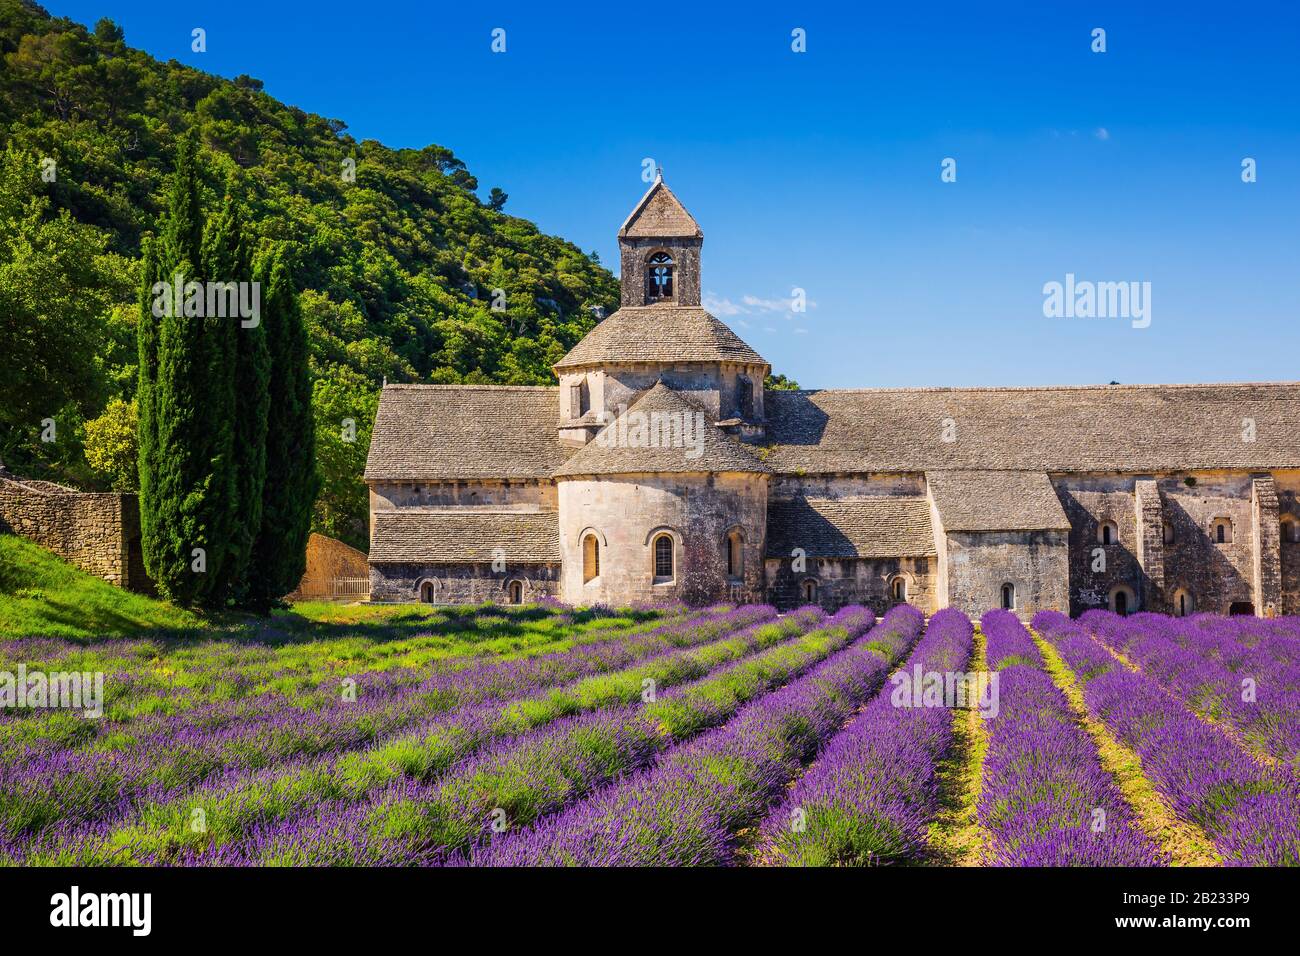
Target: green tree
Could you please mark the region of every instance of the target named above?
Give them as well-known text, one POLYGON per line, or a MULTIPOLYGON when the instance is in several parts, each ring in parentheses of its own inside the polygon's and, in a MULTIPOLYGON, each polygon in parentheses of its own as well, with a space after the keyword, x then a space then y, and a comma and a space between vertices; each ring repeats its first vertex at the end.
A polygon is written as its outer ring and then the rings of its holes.
POLYGON ((0 157, 0 342, 4 351, 0 364, 0 458, 17 472, 41 474, 45 463, 65 461, 75 429, 73 419, 94 415, 103 404, 107 384, 97 353, 113 296, 124 292, 105 260, 105 237, 98 230, 75 222, 66 210, 55 214, 41 182, 41 157, 10 147, 0 157), (56 442, 40 441, 46 419, 53 419, 56 442))
MULTIPOLYGON (((232 315, 220 320, 212 332, 234 340, 222 346, 234 355, 233 390, 221 393, 228 408, 211 410, 213 415, 228 415, 232 420, 233 441, 230 472, 232 507, 229 545, 217 589, 218 595, 241 604, 248 592, 247 575, 254 542, 261 528, 269 393, 270 359, 264 326, 261 320, 259 296, 244 300, 258 304, 258 314, 250 318, 232 315)), ((240 203, 235 198, 237 183, 233 176, 228 180, 221 213, 210 221, 204 237, 204 272, 210 280, 234 287, 253 284, 250 245, 240 203)))
POLYGON ((140 344, 140 472, 143 552, 146 568, 164 596, 182 605, 221 603, 222 566, 231 546, 233 510, 233 449, 234 339, 230 320, 205 315, 206 297, 202 295, 203 225, 196 141, 188 136, 179 139, 164 223, 151 255, 157 257, 151 268, 155 278, 143 298, 138 337, 140 344))
POLYGON ((85 435, 84 444, 86 460, 90 466, 115 492, 133 492, 138 490, 138 449, 137 434, 138 424, 136 403, 113 398, 108 404, 103 414, 85 423, 84 428, 85 435))
POLYGON ((261 530, 254 544, 249 579, 249 601, 254 607, 269 608, 298 585, 306 567, 306 549, 314 506, 320 487, 315 460, 315 437, 307 336, 296 290, 282 250, 276 249, 261 260, 257 271, 263 294, 263 319, 271 361, 270 404, 267 422, 265 476, 261 530))
POLYGON ((365 484, 356 479, 364 472, 380 392, 358 374, 346 368, 335 367, 316 378, 313 387, 313 405, 316 433, 316 459, 321 482, 321 490, 316 502, 313 529, 367 551, 368 492, 365 484))

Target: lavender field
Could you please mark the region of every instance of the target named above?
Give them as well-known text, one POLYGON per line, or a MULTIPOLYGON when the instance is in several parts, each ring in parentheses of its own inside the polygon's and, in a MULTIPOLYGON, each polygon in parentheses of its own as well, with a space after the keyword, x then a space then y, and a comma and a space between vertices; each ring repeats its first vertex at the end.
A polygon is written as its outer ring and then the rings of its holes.
POLYGON ((14 640, 0 643, 0 672, 103 674, 102 714, 52 705, 0 708, 0 862, 7 865, 832 866, 894 865, 1031 866, 1297 865, 1300 861, 1300 619, 1086 615, 1078 620, 1042 611, 1028 627, 1008 612, 990 611, 977 623, 951 608, 929 618, 903 604, 878 619, 869 608, 779 613, 767 606, 573 611, 558 607, 450 609, 430 616, 417 633, 288 635, 280 639, 14 640))

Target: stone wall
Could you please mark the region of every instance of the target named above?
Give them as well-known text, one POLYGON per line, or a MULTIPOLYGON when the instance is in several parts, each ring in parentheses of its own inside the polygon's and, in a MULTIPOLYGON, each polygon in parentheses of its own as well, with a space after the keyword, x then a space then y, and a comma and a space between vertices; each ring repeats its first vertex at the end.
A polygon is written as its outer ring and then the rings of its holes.
POLYGON ((664 251, 670 254, 674 263, 674 304, 681 306, 699 306, 701 301, 700 261, 702 238, 633 238, 623 237, 619 239, 621 264, 621 305, 637 307, 646 304, 646 279, 649 259, 655 252, 664 251))
MULTIPOLYGON (((1300 541, 1281 540, 1280 545, 1281 613, 1286 615, 1300 615, 1300 541)), ((1274 474, 1280 514, 1300 523, 1300 474, 1274 474)))
POLYGON ((734 594, 759 597, 764 593, 763 557, 766 539, 768 479, 765 475, 727 473, 710 475, 674 474, 611 476, 598 480, 560 480, 559 485, 560 545, 564 560, 563 600, 573 604, 617 604, 679 601, 694 605, 732 599, 734 594), (674 577, 670 580, 655 580, 652 541, 663 531, 674 540, 674 577), (744 575, 733 584, 726 574, 726 543, 728 532, 737 529, 743 534, 744 575), (582 540, 590 532, 600 543, 599 576, 584 583, 582 540))
POLYGON ((533 603, 544 597, 557 598, 559 590, 559 564, 514 564, 508 572, 494 572, 490 563, 474 564, 418 564, 384 563, 369 565, 370 600, 376 602, 409 602, 422 600, 422 585, 429 584, 428 603, 445 604, 510 603, 509 586, 513 580, 522 583, 521 603, 533 603))
POLYGON ((330 600, 338 598, 365 599, 366 593, 341 592, 336 582, 366 580, 369 576, 367 557, 363 552, 331 537, 312 532, 309 537, 306 553, 306 570, 296 590, 286 597, 287 601, 330 600))
POLYGON ((738 389, 743 375, 752 400, 751 421, 762 421, 764 416, 763 366, 729 362, 672 364, 668 363, 628 362, 608 366, 604 369, 567 372, 561 375, 559 420, 566 421, 574 420, 570 386, 581 383, 588 411, 595 413, 603 411, 611 418, 633 403, 637 395, 660 381, 701 408, 711 422, 739 416, 738 389))
POLYGON ((947 606, 957 607, 968 615, 979 616, 989 609, 1001 606, 1002 586, 1008 582, 1015 587, 1015 611, 1025 617, 1043 609, 1065 610, 1069 604, 1069 534, 1061 529, 1035 531, 951 532, 946 534, 945 549, 946 555, 947 606))
POLYGON ((87 494, 47 482, 14 480, 0 476, 0 532, 20 535, 51 551, 74 566, 119 587, 147 592, 153 589, 144 571, 141 551, 138 503, 134 495, 109 493, 87 494))
POLYGON ((554 484, 549 481, 519 481, 440 481, 375 482, 370 485, 369 504, 371 512, 410 507, 502 507, 519 506, 521 510, 556 510, 556 496, 554 484))
POLYGON ((937 562, 933 557, 870 559, 809 558, 803 571, 795 571, 792 560, 768 558, 766 562, 768 590, 766 600, 779 608, 792 608, 806 603, 801 589, 804 582, 810 579, 817 583, 817 605, 832 611, 850 604, 867 605, 880 614, 899 603, 910 603, 928 614, 938 609, 937 580, 937 562), (906 582, 906 602, 895 601, 891 585, 899 576, 906 582))

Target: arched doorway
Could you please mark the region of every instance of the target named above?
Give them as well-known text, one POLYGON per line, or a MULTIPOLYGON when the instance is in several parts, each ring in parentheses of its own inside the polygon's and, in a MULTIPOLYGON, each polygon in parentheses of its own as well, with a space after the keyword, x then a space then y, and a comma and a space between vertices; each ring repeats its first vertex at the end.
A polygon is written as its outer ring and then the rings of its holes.
POLYGON ((1015 607, 1015 588, 1013 584, 1008 582, 1003 584, 1001 588, 1001 607, 1005 610, 1013 610, 1015 607))
POLYGON ((805 604, 813 604, 817 603, 818 587, 817 582, 812 579, 806 579, 801 584, 801 598, 805 604))
POLYGON ((438 582, 431 580, 425 580, 420 584, 419 591, 419 600, 423 603, 436 603, 438 588, 438 582))
POLYGON ((513 580, 508 583, 507 587, 508 603, 515 605, 523 604, 523 583, 518 580, 513 580))
POLYGON ((1118 585, 1110 593, 1110 609, 1113 613, 1123 616, 1127 615, 1136 610, 1136 604, 1135 595, 1132 589, 1125 585, 1118 585))

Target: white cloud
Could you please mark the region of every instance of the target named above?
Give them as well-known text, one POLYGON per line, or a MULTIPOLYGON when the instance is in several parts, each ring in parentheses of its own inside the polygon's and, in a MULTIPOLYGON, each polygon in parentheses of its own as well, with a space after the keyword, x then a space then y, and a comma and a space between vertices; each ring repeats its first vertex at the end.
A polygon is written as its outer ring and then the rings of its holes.
POLYGON ((1099 140, 1104 141, 1109 140, 1110 134, 1107 128, 1103 127, 1098 127, 1094 132, 1094 136, 1099 140))

